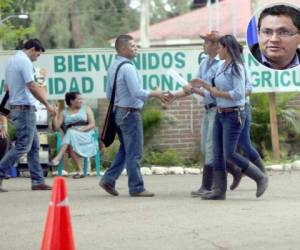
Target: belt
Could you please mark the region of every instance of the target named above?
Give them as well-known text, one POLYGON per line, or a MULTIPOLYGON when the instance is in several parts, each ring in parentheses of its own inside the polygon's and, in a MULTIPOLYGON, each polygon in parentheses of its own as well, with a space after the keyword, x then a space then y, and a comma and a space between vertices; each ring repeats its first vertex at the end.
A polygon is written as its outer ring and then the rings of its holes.
POLYGON ((228 113, 233 112, 240 111, 244 110, 244 106, 236 106, 234 107, 222 108, 218 107, 218 113, 228 113))
POLYGON ((209 109, 217 106, 216 105, 215 103, 211 103, 209 104, 205 104, 204 107, 207 111, 209 109))
POLYGON ((128 107, 124 107, 116 106, 115 107, 126 110, 128 112, 140 112, 140 109, 128 107))
POLYGON ((36 111, 36 107, 33 105, 10 105, 10 109, 12 110, 21 111, 29 110, 30 111, 36 111))

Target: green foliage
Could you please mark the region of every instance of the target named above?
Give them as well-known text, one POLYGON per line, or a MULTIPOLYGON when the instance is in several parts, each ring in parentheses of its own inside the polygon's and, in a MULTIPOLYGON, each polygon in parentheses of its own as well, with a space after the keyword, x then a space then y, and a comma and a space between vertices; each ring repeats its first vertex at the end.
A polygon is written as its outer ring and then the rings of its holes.
POLYGON ((145 110, 143 113, 143 118, 144 136, 144 140, 146 144, 152 137, 153 137, 155 128, 159 125, 162 120, 162 113, 160 110, 153 108, 152 108, 145 110))
MULTIPOLYGON (((130 32, 139 29, 140 10, 132 8, 130 4, 133 1, 121 0, 90 0, 86 1, 80 0, 68 0, 64 1, 48 0, 1 0, 0 5, 0 13, 2 18, 9 15, 24 13, 29 13, 30 18, 27 20, 20 20, 16 18, 11 18, 0 30, 0 38, 5 49, 14 49, 21 44, 24 39, 34 36, 40 38, 46 48, 51 48, 55 49, 62 48, 80 48, 107 47, 111 45, 110 39, 114 39, 117 35, 130 32)), ((170 0, 155 0, 150 2, 150 15, 151 23, 155 23, 171 17, 179 15, 189 11, 192 1, 170 0)))
MULTIPOLYGON (((28 36, 32 34, 34 30, 30 23, 30 19, 26 20, 22 19, 19 19, 15 17, 11 17, 11 18, 7 20, 1 25, 0 30, 0 39, 4 49, 15 49, 21 45, 23 40, 25 40, 28 36)), ((12 1, 14 0, 1 0, 0 9, 1 19, 21 13, 31 12, 34 6, 34 0, 18 0, 12 1)))
POLYGON ((12 6, 13 0, 1 0, 0 4, 0 8, 1 12, 4 12, 10 9, 11 4, 12 6))
POLYGON ((13 125, 9 119, 7 123, 8 125, 8 134, 11 141, 17 140, 16 139, 16 130, 14 126, 13 125))
POLYGON ((58 153, 56 149, 57 137, 57 133, 55 132, 51 133, 49 135, 49 144, 51 155, 51 159, 54 158, 57 153, 58 153))
POLYGON ((157 128, 162 121, 164 119, 163 114, 160 108, 160 103, 156 100, 151 100, 146 103, 146 104, 143 110, 142 115, 143 122, 144 138, 145 144, 153 137, 155 129, 157 128))
POLYGON ((174 149, 167 149, 162 151, 146 150, 143 157, 142 164, 158 165, 165 166, 174 166, 183 165, 184 161, 182 156, 174 149))
POLYGON ((14 49, 19 48, 21 43, 26 39, 26 37, 32 33, 34 29, 31 27, 25 28, 21 26, 22 27, 16 27, 10 23, 9 23, 0 28, 0 37, 2 37, 2 42, 3 48, 8 49, 14 49))
POLYGON ((138 28, 139 22, 138 13, 127 5, 125 1, 121 0, 104 0, 100 1, 96 0, 83 1, 77 0, 58 1, 50 0, 41 0, 36 6, 36 10, 33 14, 33 22, 36 29, 36 34, 43 42, 47 48, 56 48, 105 47, 109 46, 108 41, 120 34, 129 32, 138 28))
MULTIPOLYGON (((296 93, 282 93, 276 95, 276 100, 277 104, 276 108, 278 121, 279 134, 280 138, 281 150, 282 155, 287 157, 293 153, 297 153, 293 145, 299 141, 300 135, 300 129, 299 125, 300 119, 300 111, 294 108, 287 107, 288 102, 296 96, 296 93)), ((251 138, 255 145, 259 150, 267 159, 271 159, 271 151, 272 147, 271 142, 271 133, 270 122, 269 115, 270 117, 268 94, 253 94, 251 97, 252 115, 251 138)))
POLYGON ((17 18, 11 18, 3 24, 0 30, 0 38, 3 42, 4 49, 14 49, 21 44, 26 38, 35 36, 41 40, 46 48, 77 48, 106 47, 110 46, 109 40, 122 33, 126 33, 138 29, 139 25, 139 12, 129 7, 129 1, 121 0, 90 0, 86 1, 78 0, 68 0, 64 1, 48 0, 1 0, 0 7, 1 18, 11 15, 16 15, 20 13, 29 13, 30 18, 27 20, 21 20, 17 18))
POLYGON ((271 148, 271 133, 269 123, 270 122, 269 117, 269 111, 268 96, 265 94, 253 94, 251 97, 252 114, 251 133, 251 137, 253 142, 257 148, 262 154, 266 154, 266 150, 270 150, 271 148))
POLYGON ((113 144, 110 147, 106 148, 103 147, 101 150, 101 158, 102 168, 105 169, 109 167, 119 149, 120 144, 119 141, 120 140, 115 140, 113 144))
POLYGON ((180 15, 189 11, 192 1, 190 0, 186 1, 178 0, 163 0, 165 1, 159 0, 153 0, 155 1, 150 1, 150 10, 151 16, 150 14, 151 23, 156 23, 166 19, 180 15))

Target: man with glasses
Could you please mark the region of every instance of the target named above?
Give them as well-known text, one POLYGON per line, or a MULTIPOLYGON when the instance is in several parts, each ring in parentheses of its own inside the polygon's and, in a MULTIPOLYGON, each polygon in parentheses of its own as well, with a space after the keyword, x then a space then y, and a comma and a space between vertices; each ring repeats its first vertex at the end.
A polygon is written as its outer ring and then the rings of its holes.
POLYGON ((282 70, 292 68, 298 66, 300 63, 300 50, 298 47, 300 44, 300 9, 285 5, 277 5, 264 9, 259 16, 258 24, 259 42, 251 47, 251 51, 253 55, 259 62, 268 67, 273 69, 282 70))

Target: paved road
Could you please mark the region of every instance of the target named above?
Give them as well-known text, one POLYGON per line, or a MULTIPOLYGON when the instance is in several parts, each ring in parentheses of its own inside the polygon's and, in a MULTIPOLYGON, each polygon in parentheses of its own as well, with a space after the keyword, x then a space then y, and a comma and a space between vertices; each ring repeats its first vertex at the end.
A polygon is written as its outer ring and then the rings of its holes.
MULTIPOLYGON (((119 197, 111 197, 99 188, 97 178, 93 177, 77 180, 69 178, 67 180, 73 227, 77 249, 96 250, 100 249, 127 250, 142 250, 146 249, 165 250, 224 250, 229 249, 254 250, 295 250, 300 249, 300 172, 286 173, 270 173, 270 187, 262 199, 255 199, 255 185, 251 180, 244 178, 240 187, 236 192, 228 191, 226 201, 206 201, 188 196, 191 190, 198 187, 199 176, 195 175, 171 176, 146 176, 145 179, 148 189, 156 193, 155 198, 132 198, 127 195, 127 177, 122 177, 118 183, 119 197)), ((29 179, 20 178, 4 182, 5 186, 10 192, 0 194, 0 250, 30 250, 39 249, 41 242, 50 195, 47 191, 30 191, 29 179)), ((47 178, 48 183, 52 182, 53 178, 47 178)))

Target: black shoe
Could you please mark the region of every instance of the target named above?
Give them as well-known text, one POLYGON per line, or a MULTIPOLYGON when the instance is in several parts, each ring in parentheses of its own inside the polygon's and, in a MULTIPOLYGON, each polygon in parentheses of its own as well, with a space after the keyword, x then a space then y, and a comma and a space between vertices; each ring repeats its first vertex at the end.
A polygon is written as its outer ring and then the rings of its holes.
POLYGON ((40 184, 32 185, 31 189, 34 190, 52 190, 52 187, 44 183, 40 184))
POLYGON ((201 187, 200 189, 194 191, 190 191, 192 192, 190 193, 192 197, 200 197, 204 194, 211 191, 211 189, 206 189, 201 187))
POLYGON ((202 194, 201 197, 204 200, 225 200, 226 198, 226 193, 222 192, 222 190, 218 189, 213 189, 213 190, 202 194))
POLYGON ((257 166, 250 162, 248 167, 244 172, 245 174, 256 182, 257 186, 256 197, 258 198, 263 195, 266 190, 268 186, 268 179, 267 175, 263 173, 264 172, 257 167, 257 166))
POLYGON ((190 191, 192 192, 190 193, 192 197, 201 197, 202 189, 201 191, 201 187, 200 189, 194 191, 190 191))
POLYGON ((0 186, 0 193, 3 192, 8 192, 8 190, 4 189, 0 186))
POLYGON ((225 200, 226 198, 227 180, 227 176, 226 171, 219 171, 214 170, 213 177, 213 187, 211 191, 207 192, 202 194, 201 197, 204 200, 225 200))
POLYGON ((231 185, 230 186, 230 190, 232 190, 236 189, 239 185, 243 176, 243 174, 240 168, 231 163, 227 161, 226 164, 227 171, 232 175, 233 179, 233 181, 231 185))
POLYGON ((137 193, 131 193, 130 196, 135 197, 153 197, 155 194, 152 192, 145 190, 144 191, 137 193))
POLYGON ((201 197, 201 195, 210 191, 211 191, 213 179, 213 166, 211 165, 207 165, 207 164, 203 166, 202 181, 201 187, 198 190, 194 191, 191 192, 191 196, 194 197, 201 197))
POLYGON ((109 183, 105 183, 105 182, 101 180, 99 184, 99 186, 103 188, 106 192, 114 196, 118 196, 119 194, 117 190, 110 184, 109 183))
POLYGON ((75 179, 85 178, 85 175, 83 174, 78 173, 74 175, 73 174, 72 178, 75 179))

